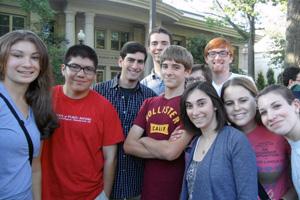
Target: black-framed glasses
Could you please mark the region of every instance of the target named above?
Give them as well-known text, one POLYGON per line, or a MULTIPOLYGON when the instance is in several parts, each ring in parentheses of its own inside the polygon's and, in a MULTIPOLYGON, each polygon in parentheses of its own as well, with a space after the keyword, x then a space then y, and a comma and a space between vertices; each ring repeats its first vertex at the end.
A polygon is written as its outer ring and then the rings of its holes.
POLYGON ((96 69, 93 67, 89 66, 85 66, 83 67, 77 64, 73 63, 71 64, 65 64, 65 66, 67 66, 72 72, 76 72, 77 73, 81 71, 82 69, 83 71, 86 75, 94 75, 96 73, 96 69))
POLYGON ((209 51, 208 53, 208 57, 213 58, 214 58, 218 55, 223 58, 228 56, 229 54, 230 53, 226 50, 221 50, 223 51, 209 51))
POLYGON ((189 77, 185 79, 187 80, 186 81, 190 83, 199 82, 197 81, 202 81, 203 82, 207 80, 203 77, 189 77))

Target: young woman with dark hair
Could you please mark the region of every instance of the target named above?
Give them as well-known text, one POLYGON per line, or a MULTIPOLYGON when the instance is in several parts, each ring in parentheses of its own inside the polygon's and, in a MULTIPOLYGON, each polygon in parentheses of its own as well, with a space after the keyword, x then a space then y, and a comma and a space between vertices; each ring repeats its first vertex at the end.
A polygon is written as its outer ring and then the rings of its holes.
POLYGON ((257 172, 255 156, 247 139, 242 132, 230 126, 226 125, 227 120, 224 108, 222 102, 217 93, 211 84, 207 82, 198 82, 190 85, 185 91, 181 99, 181 119, 186 130, 191 133, 195 133, 196 137, 191 144, 190 152, 186 154, 187 161, 181 196, 181 200, 206 199, 240 199, 253 199, 257 199, 257 172))

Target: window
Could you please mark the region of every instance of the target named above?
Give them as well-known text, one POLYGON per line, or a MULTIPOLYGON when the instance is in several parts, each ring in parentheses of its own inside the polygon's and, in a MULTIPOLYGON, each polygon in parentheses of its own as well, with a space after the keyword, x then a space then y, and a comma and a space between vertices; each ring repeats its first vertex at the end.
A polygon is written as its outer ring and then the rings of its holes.
POLYGON ((232 46, 234 47, 234 51, 233 60, 232 64, 236 64, 234 65, 238 66, 239 60, 239 47, 237 46, 232 46))
POLYGON ((120 50, 125 43, 129 41, 129 33, 127 32, 118 32, 112 31, 111 34, 111 49, 114 50, 120 50))
POLYGON ((13 15, 5 14, 0 14, 0 36, 1 36, 11 31, 20 29, 24 29, 25 27, 25 17, 13 15))
POLYGON ((121 72, 121 68, 119 67, 111 66, 111 78, 114 78, 117 74, 121 72))
POLYGON ((177 40, 173 40, 173 45, 177 45, 182 46, 182 41, 177 40))
POLYGON ((105 66, 99 66, 97 67, 96 76, 96 82, 101 82, 105 81, 105 66))
POLYGON ((103 49, 105 49, 105 31, 103 30, 96 30, 95 39, 96 37, 96 48, 103 49))
POLYGON ((175 45, 177 45, 185 47, 186 46, 185 41, 185 37, 183 36, 177 35, 173 35, 173 40, 172 44, 175 45))

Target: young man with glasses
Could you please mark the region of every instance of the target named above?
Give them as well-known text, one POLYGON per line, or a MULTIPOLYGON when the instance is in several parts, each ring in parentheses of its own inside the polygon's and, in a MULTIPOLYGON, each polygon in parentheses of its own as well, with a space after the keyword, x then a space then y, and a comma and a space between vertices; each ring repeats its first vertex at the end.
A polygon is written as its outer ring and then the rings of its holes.
POLYGON ((67 50, 65 57, 64 62, 61 66, 63 75, 65 79, 64 85, 60 85, 53 88, 53 98, 54 110, 58 115, 60 127, 56 129, 52 137, 44 142, 42 153, 42 199, 46 200, 59 199, 69 200, 73 199, 84 200, 89 199, 106 200, 110 194, 113 182, 116 163, 116 159, 117 143, 121 142, 124 138, 120 121, 117 113, 111 103, 102 96, 90 89, 96 75, 96 68, 98 61, 95 51, 86 45, 74 45, 67 50))
POLYGON ((230 64, 232 63, 233 59, 234 52, 234 48, 229 41, 221 37, 218 37, 213 39, 209 41, 204 50, 205 61, 211 69, 212 71, 212 84, 216 90, 219 96, 220 96, 221 89, 223 85, 226 81, 235 77, 244 77, 249 79, 254 83, 253 79, 251 77, 243 75, 230 72, 230 64))
POLYGON ((191 84, 195 82, 202 81, 206 81, 210 83, 212 83, 212 74, 211 70, 207 65, 203 64, 195 64, 192 66, 191 73, 187 79, 186 80, 186 87, 191 84))

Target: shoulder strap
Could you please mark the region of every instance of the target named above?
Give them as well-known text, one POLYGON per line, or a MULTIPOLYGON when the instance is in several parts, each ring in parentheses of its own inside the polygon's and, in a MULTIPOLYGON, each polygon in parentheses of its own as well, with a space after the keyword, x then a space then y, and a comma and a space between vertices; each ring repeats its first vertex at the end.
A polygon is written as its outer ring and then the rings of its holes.
POLYGON ((0 97, 4 100, 7 105, 12 113, 14 115, 23 131, 27 141, 29 150, 29 159, 30 165, 32 165, 33 153, 33 144, 30 136, 24 124, 24 123, 19 117, 13 107, 9 102, 5 96, 1 93, 0 92, 0 97))
POLYGON ((258 194, 260 198, 260 200, 271 200, 267 193, 264 189, 259 180, 258 181, 258 194))

